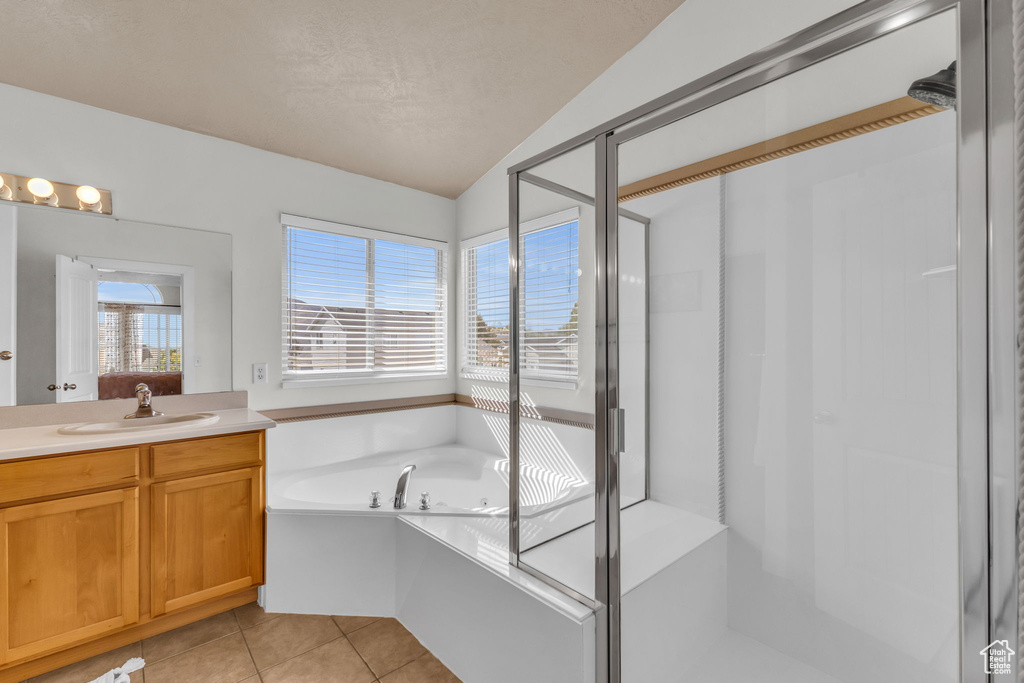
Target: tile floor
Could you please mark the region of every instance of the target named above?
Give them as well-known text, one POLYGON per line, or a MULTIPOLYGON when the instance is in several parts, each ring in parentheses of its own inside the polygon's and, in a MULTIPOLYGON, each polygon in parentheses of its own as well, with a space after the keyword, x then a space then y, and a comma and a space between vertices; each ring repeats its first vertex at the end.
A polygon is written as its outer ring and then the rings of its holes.
POLYGON ((27 683, 86 683, 135 656, 146 659, 145 669, 130 676, 133 683, 423 683, 460 683, 458 679, 395 619, 346 616, 320 616, 266 613, 255 603, 140 641, 32 679, 27 683))

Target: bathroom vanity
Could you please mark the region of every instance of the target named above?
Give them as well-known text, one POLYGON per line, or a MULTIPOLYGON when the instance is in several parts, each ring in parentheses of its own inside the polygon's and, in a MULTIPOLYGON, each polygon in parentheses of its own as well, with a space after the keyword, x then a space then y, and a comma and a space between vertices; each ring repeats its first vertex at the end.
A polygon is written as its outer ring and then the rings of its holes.
POLYGON ((274 424, 257 413, 244 409, 220 411, 218 423, 196 427, 68 437, 58 433, 58 426, 1 430, 0 442, 0 682, 19 680, 255 600, 255 587, 264 583, 265 429, 274 424))

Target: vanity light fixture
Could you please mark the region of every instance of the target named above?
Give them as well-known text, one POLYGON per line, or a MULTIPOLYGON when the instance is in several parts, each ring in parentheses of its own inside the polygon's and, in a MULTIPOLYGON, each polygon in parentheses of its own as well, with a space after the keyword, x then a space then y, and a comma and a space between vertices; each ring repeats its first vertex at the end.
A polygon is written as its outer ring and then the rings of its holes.
POLYGON ((52 183, 42 178, 31 178, 27 183, 28 190, 36 197, 40 199, 47 199, 55 193, 55 189, 52 183))
POLYGON ((55 189, 51 182, 41 178, 30 178, 27 184, 27 188, 34 198, 34 203, 44 203, 53 206, 57 206, 57 199, 55 189))
POLYGON ((39 177, 24 177, 11 174, 0 174, 0 200, 50 206, 61 208, 111 215, 111 191, 99 189, 90 185, 76 185, 50 181, 39 177))
POLYGON ((96 206, 101 200, 101 195, 99 190, 91 186, 84 185, 77 188, 76 195, 81 203, 83 208, 91 208, 96 206))

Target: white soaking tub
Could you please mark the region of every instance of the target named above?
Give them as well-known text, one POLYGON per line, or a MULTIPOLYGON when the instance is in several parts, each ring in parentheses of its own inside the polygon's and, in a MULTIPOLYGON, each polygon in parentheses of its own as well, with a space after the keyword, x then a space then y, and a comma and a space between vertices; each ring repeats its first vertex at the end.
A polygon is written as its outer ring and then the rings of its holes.
MULTIPOLYGON (((393 514, 506 515, 508 506, 508 459, 466 446, 452 443, 413 450, 377 454, 311 468, 288 474, 274 484, 276 508, 325 510, 393 514), (409 479, 406 508, 397 511, 393 505, 398 479, 407 465, 416 465, 409 479), (370 508, 371 491, 380 491, 380 508, 370 508), (425 492, 429 494, 429 510, 420 510, 420 496, 425 492)), ((525 465, 521 482, 523 516, 532 516, 575 501, 593 493, 593 484, 580 477, 525 465)))
MULTIPOLYGON (((462 672, 463 680, 487 680, 474 672, 501 670, 501 680, 576 680, 594 659, 595 635, 593 611, 509 563, 507 416, 460 405, 434 407, 284 423, 267 434, 267 561, 261 603, 269 611, 311 614, 354 614, 399 618, 438 656, 462 672), (415 464, 407 491, 407 508, 397 512, 390 502, 403 468, 415 464), (528 659, 509 654, 502 645, 513 637, 532 653, 528 659), (431 509, 419 511, 420 493, 430 492, 431 509), (381 491, 381 508, 368 507, 372 490, 381 491), (502 614, 497 622, 485 617, 502 614)), ((521 496, 525 538, 546 531, 545 518, 555 514, 559 521, 592 516, 594 431, 561 424, 525 420, 521 496)))

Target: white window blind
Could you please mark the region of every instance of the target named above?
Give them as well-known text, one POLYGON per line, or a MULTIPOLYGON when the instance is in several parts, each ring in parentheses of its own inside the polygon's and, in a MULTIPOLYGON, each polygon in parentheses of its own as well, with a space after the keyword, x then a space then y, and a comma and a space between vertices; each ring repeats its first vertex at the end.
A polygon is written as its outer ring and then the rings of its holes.
POLYGON ((447 249, 444 243, 296 217, 283 216, 284 259, 283 296, 283 381, 340 380, 363 377, 397 377, 446 374, 447 249))
MULTIPOLYGON (((578 211, 572 210, 524 224, 521 230, 520 254, 522 258, 520 316, 520 370, 525 379, 575 383, 578 377, 578 254, 579 230, 578 211)), ((499 235, 489 235, 464 242, 462 251, 467 310, 464 376, 488 379, 506 378, 509 359, 509 336, 508 239, 499 235)))

